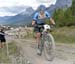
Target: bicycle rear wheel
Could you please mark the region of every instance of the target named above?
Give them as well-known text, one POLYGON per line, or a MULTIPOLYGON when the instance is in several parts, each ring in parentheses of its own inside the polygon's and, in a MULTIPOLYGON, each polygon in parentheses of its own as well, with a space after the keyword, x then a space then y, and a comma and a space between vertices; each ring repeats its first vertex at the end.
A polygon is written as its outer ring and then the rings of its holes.
POLYGON ((44 38, 45 39, 44 42, 44 53, 46 60, 51 61, 54 59, 55 51, 55 44, 53 36, 51 34, 47 34, 44 38))

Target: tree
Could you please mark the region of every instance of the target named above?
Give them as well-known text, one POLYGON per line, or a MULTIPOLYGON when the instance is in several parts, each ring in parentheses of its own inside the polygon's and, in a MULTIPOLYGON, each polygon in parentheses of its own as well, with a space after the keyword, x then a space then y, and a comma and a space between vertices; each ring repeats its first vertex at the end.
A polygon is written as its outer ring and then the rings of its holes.
POLYGON ((58 9, 54 12, 54 16, 53 16, 56 22, 56 25, 60 27, 63 26, 70 26, 75 25, 75 0, 73 0, 72 5, 72 6, 68 8, 65 10, 64 11, 65 7, 64 9, 58 9))
POLYGON ((75 16, 75 0, 73 0, 72 3, 72 8, 71 6, 72 10, 72 15, 75 16))

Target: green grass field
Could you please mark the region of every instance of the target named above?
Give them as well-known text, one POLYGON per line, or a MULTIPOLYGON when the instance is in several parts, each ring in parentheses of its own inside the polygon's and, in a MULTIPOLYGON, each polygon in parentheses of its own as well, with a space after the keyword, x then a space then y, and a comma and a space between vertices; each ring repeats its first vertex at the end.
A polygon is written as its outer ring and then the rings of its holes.
POLYGON ((75 43, 75 26, 70 26, 72 27, 68 27, 56 28, 55 29, 52 33, 54 37, 56 42, 63 43, 75 43))
MULTIPOLYGON (((70 26, 72 27, 65 27, 57 28, 53 28, 55 29, 51 32, 54 37, 56 43, 65 43, 74 44, 75 42, 75 26, 70 26)), ((11 61, 7 55, 7 51, 6 46, 2 49, 0 49, 0 63, 4 63, 9 64, 11 61)), ((12 41, 7 45, 9 45, 8 49, 9 47, 9 55, 13 55, 17 53, 17 47, 14 41, 12 41)), ((30 33, 27 35, 28 36, 23 39, 34 39, 34 33, 32 31, 32 34, 30 33)))
MULTIPOLYGON (((7 64, 11 63, 11 61, 9 57, 7 55, 7 47, 5 46, 4 48, 0 48, 0 63, 4 63, 7 64)), ((14 41, 13 41, 9 43, 8 46, 9 51, 9 55, 14 55, 16 52, 17 48, 15 44, 14 45, 14 41)))
MULTIPOLYGON (((54 38, 57 43, 75 43, 75 26, 70 26, 72 27, 61 27, 59 28, 55 27, 52 32, 51 32, 54 38)), ((33 39, 34 38, 36 34, 34 33, 31 34, 30 32, 25 38, 26 40, 26 38, 29 39, 27 38, 33 39)))

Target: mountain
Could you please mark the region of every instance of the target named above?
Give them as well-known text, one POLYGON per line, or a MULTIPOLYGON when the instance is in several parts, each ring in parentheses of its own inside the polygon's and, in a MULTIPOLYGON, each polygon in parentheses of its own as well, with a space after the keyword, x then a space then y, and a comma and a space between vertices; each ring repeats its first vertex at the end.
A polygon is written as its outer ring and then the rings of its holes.
POLYGON ((15 14, 19 13, 24 10, 28 8, 28 6, 15 6, 11 7, 0 7, 0 11, 6 12, 17 13, 15 14))
POLYGON ((54 11, 53 10, 61 8, 61 9, 66 7, 67 8, 71 6, 72 4, 72 0, 57 0, 55 5, 52 5, 47 8, 49 12, 50 11, 54 11))
POLYGON ((56 5, 55 3, 56 8, 60 8, 69 7, 72 5, 72 0, 57 0, 56 5))
POLYGON ((6 19, 7 20, 3 23, 6 24, 13 24, 14 25, 19 24, 17 25, 24 24, 29 24, 29 22, 32 18, 31 15, 32 15, 34 11, 32 7, 30 7, 26 8, 26 9, 22 11, 18 14, 15 16, 11 16, 10 18, 6 19))
POLYGON ((62 8, 60 9, 62 9, 66 7, 67 8, 71 6, 72 4, 72 0, 57 0, 55 5, 52 5, 47 8, 47 11, 51 13, 52 16, 54 12, 56 9, 62 8))
MULTIPOLYGON (((8 24, 11 25, 9 24, 14 25, 25 25, 26 23, 26 25, 30 23, 31 23, 33 15, 34 15, 37 10, 33 10, 33 8, 31 7, 27 7, 29 6, 25 7, 27 6, 23 7, 16 8, 18 7, 12 7, 12 10, 10 9, 8 10, 11 10, 11 11, 16 13, 17 12, 18 12, 18 14, 14 16, 10 16, 0 17, 0 23, 4 24, 8 24), (14 10, 15 8, 16 10, 16 11, 14 10)), ((56 4, 54 5, 49 6, 46 10, 50 13, 52 14, 50 15, 52 15, 55 9, 61 8, 70 7, 72 4, 72 0, 57 0, 56 4)))
POLYGON ((6 24, 6 21, 12 17, 14 16, 3 16, 5 17, 0 17, 0 24, 6 24))
POLYGON ((4 20, 4 18, 2 17, 0 17, 0 23, 1 25, 4 20))
POLYGON ((32 7, 29 7, 19 13, 19 15, 22 15, 29 16, 34 13, 34 11, 32 7))

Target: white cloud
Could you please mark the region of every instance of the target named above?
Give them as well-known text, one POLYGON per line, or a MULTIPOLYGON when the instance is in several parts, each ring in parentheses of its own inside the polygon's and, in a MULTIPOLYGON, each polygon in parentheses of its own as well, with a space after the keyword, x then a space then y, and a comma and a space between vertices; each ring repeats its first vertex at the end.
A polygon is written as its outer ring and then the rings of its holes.
POLYGON ((44 2, 46 3, 40 1, 43 1, 41 0, 0 0, 0 7, 5 7, 18 6, 23 5, 28 6, 32 6, 34 8, 38 8, 36 7, 40 4, 43 4, 47 6, 48 6, 55 3, 57 1, 55 0, 50 0, 49 1, 50 2, 46 2, 47 1, 49 0, 44 0, 46 1, 44 2))
POLYGON ((17 0, 0 0, 0 7, 7 7, 15 5, 16 1, 17 0))
MULTIPOLYGON (((47 7, 51 5, 51 4, 55 4, 56 2, 56 0, 49 0, 51 1, 47 0, 0 0, 0 7, 6 7, 19 6, 30 6, 34 8, 32 9, 36 9, 40 4, 43 4, 47 6, 47 7), (50 1, 48 2, 40 2, 42 1, 50 1)), ((6 15, 8 15, 6 14, 10 15, 10 13, 6 13, 8 12, 4 13, 5 16, 6 15)), ((0 16, 3 15, 3 13, 0 12, 0 16)), ((11 14, 12 14, 12 13, 11 12, 11 14)))

